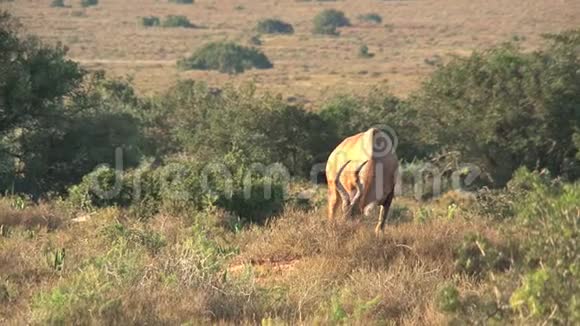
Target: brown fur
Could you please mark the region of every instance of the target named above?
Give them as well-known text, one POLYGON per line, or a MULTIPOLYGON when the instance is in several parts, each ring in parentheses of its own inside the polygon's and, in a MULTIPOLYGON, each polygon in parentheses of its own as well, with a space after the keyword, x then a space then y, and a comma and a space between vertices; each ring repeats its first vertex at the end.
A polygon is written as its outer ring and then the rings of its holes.
POLYGON ((354 207, 358 207, 359 212, 363 214, 369 205, 376 204, 380 205, 379 220, 375 230, 377 233, 383 230, 386 217, 394 196, 395 176, 398 165, 396 154, 392 150, 386 151, 380 151, 377 147, 380 142, 386 135, 377 129, 372 128, 364 132, 347 138, 330 154, 326 168, 326 173, 328 184, 328 220, 334 220, 338 205, 341 205, 345 217, 349 217, 354 207))

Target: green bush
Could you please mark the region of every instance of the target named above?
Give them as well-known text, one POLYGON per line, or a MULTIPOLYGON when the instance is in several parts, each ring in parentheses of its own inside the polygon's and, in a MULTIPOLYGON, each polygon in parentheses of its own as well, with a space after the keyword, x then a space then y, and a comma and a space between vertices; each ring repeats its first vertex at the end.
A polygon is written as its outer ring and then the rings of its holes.
POLYGON ((448 312, 454 312, 458 310, 461 304, 459 292, 455 286, 451 285, 445 285, 439 289, 437 294, 436 301, 438 307, 441 311, 448 312))
POLYGON ((295 32, 291 24, 275 19, 265 19, 260 21, 259 21, 256 27, 256 31, 260 33, 269 34, 291 34, 295 32))
POLYGON ((169 3, 182 4, 194 4, 194 0, 169 0, 169 3))
POLYGON ((102 167, 84 177, 82 182, 70 188, 68 201, 73 208, 90 211, 96 208, 110 206, 129 207, 137 219, 146 219, 159 212, 177 215, 186 214, 215 206, 225 209, 249 222, 263 222, 281 210, 283 203, 287 179, 278 179, 265 173, 251 173, 249 169, 231 155, 226 155, 227 166, 218 161, 207 160, 204 164, 180 160, 168 163, 154 169, 148 165, 122 173, 106 167, 102 167))
POLYGON ((326 9, 316 15, 313 22, 314 26, 313 32, 316 34, 321 34, 338 35, 336 28, 341 27, 350 26, 350 21, 346 17, 343 12, 333 9, 326 9))
POLYGON ((358 18, 360 21, 374 23, 374 24, 378 24, 382 23, 382 18, 379 14, 375 13, 368 13, 366 14, 360 15, 358 18))
POLYGON ((128 183, 121 171, 117 172, 113 169, 106 167, 101 167, 83 177, 82 182, 69 188, 69 192, 68 201, 76 208, 84 210, 91 210, 95 208, 116 205, 123 206, 127 206, 132 202, 133 190, 132 185, 128 183))
MULTIPOLYGON (((580 287, 577 281, 580 276, 578 261, 580 233, 577 226, 580 222, 580 213, 577 206, 580 201, 580 184, 563 183, 560 179, 552 179, 548 171, 530 172, 525 168, 521 168, 516 171, 504 191, 511 198, 502 205, 510 205, 511 220, 503 226, 506 236, 514 241, 512 245, 517 252, 513 255, 515 263, 509 273, 495 278, 489 287, 489 293, 474 297, 470 302, 462 303, 462 314, 470 324, 478 318, 501 318, 504 322, 532 324, 544 322, 563 325, 580 323, 578 292, 580 294, 580 287), (499 297, 498 287, 505 293, 499 297)), ((456 251, 457 265, 460 269, 474 275, 479 275, 486 270, 492 270, 499 252, 477 238, 471 237, 456 251)), ((503 194, 496 192, 490 196, 503 194)))
POLYGON ((372 53, 370 53, 367 45, 361 45, 359 48, 358 55, 359 57, 364 58, 371 58, 375 55, 372 53))
POLYGON ((246 47, 230 42, 214 42, 205 45, 194 52, 190 57, 182 59, 178 62, 178 66, 183 69, 216 70, 221 72, 230 74, 241 73, 250 68, 267 69, 274 67, 265 55, 257 49, 246 47))
POLYGON ((190 22, 188 18, 186 16, 180 15, 167 15, 162 23, 162 27, 173 28, 195 28, 196 26, 190 22))
POLYGON ((455 266, 457 271, 473 276, 481 277, 486 273, 490 271, 507 269, 510 265, 508 258, 504 253, 493 246, 490 241, 478 235, 470 235, 465 237, 464 241, 462 243, 455 251, 455 266))
POLYGON ((419 122, 424 126, 420 128, 423 140, 438 148, 444 147, 462 153, 462 160, 476 164, 489 174, 496 184, 504 185, 519 166, 531 168, 547 168, 556 174, 572 179, 580 177, 580 162, 577 157, 578 149, 574 139, 580 127, 580 111, 576 109, 580 103, 580 76, 576 73, 580 68, 580 59, 577 50, 579 30, 566 36, 553 37, 545 50, 529 53, 523 52, 513 45, 506 45, 481 52, 476 52, 467 58, 456 58, 448 64, 437 69, 412 101, 417 110, 419 122))
POLYGON ((50 6, 53 7, 57 8, 61 8, 65 7, 65 5, 64 0, 54 0, 52 1, 50 6))
POLYGON ((514 231, 524 239, 523 248, 531 268, 526 273, 520 288, 515 291, 510 300, 511 306, 525 315, 542 320, 550 315, 553 321, 563 324, 576 324, 580 321, 578 293, 580 293, 580 287, 577 281, 580 277, 580 271, 578 258, 580 234, 578 227, 580 220, 578 205, 580 201, 580 184, 566 184, 550 180, 548 173, 532 173, 524 169, 518 169, 508 185, 514 191, 518 191, 519 195, 515 204, 517 227, 514 231))
POLYGON ((149 16, 147 17, 141 17, 141 23, 143 26, 150 27, 160 26, 161 24, 159 17, 153 16, 149 16))
POLYGON ((84 7, 97 6, 99 1, 97 0, 81 0, 81 6, 84 7))

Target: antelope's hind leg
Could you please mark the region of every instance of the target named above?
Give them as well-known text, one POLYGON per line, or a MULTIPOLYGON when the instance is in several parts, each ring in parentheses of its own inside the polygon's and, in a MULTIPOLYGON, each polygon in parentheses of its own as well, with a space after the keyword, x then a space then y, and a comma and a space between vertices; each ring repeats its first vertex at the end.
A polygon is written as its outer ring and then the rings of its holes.
POLYGON ((340 197, 335 185, 329 183, 328 190, 328 219, 329 221, 333 221, 336 215, 335 215, 339 205, 340 205, 340 197))
POLYGON ((390 193, 387 197, 384 202, 380 204, 379 215, 379 220, 377 225, 375 229, 375 233, 378 235, 383 233, 384 229, 384 226, 386 222, 391 204, 394 197, 394 188, 393 188, 390 193))

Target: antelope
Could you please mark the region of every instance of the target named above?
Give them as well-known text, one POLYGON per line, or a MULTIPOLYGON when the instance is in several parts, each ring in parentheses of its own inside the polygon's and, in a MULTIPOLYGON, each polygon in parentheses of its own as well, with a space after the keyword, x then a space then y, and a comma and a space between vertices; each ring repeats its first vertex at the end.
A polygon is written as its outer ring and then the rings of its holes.
POLYGON ((354 208, 357 207, 357 211, 365 215, 369 215, 375 205, 380 205, 378 223, 375 229, 375 233, 379 234, 383 232, 386 220, 394 195, 396 171, 398 167, 398 160, 393 147, 393 143, 385 132, 372 128, 366 131, 344 139, 334 150, 330 155, 326 167, 326 172, 328 187, 328 220, 334 221, 337 209, 341 205, 344 219, 351 217, 354 208))

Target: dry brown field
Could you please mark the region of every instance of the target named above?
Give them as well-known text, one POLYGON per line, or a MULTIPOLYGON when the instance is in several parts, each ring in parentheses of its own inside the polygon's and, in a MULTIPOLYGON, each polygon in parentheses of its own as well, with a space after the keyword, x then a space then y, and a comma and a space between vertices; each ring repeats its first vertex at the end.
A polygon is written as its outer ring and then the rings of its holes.
POLYGON ((65 2, 70 8, 50 8, 50 0, 15 0, 1 3, 0 7, 20 18, 26 30, 49 42, 61 42, 70 47, 70 57, 79 61, 89 69, 103 69, 113 76, 130 76, 141 94, 151 94, 166 88, 178 79, 190 78, 204 80, 213 85, 251 80, 260 88, 314 102, 339 92, 359 92, 377 83, 387 83, 395 95, 406 96, 419 87, 420 82, 435 68, 429 62, 438 57, 445 61, 454 55, 465 55, 476 49, 483 49, 502 42, 517 40, 525 49, 534 49, 542 43, 541 34, 577 27, 580 22, 580 0, 525 0, 430 0, 404 1, 350 0, 329 2, 282 0, 259 1, 247 0, 196 0, 194 5, 171 4, 166 0, 101 0, 97 7, 81 8, 78 0, 65 2), (181 71, 176 68, 175 61, 207 42, 229 39, 246 45, 255 33, 254 29, 258 20, 272 17, 292 23, 296 31, 292 36, 261 36, 263 43, 260 47, 274 64, 274 69, 254 70, 234 76, 208 71, 181 71), (312 18, 325 7, 343 10, 354 26, 340 29, 340 37, 312 35, 312 18), (195 24, 204 27, 199 29, 167 28, 146 28, 139 25, 139 18, 153 15, 163 18, 167 15, 185 15, 195 24), (376 25, 362 22, 356 17, 369 12, 379 13, 384 21, 376 25), (366 44, 375 57, 366 59, 358 57, 357 52, 362 44, 366 44))

